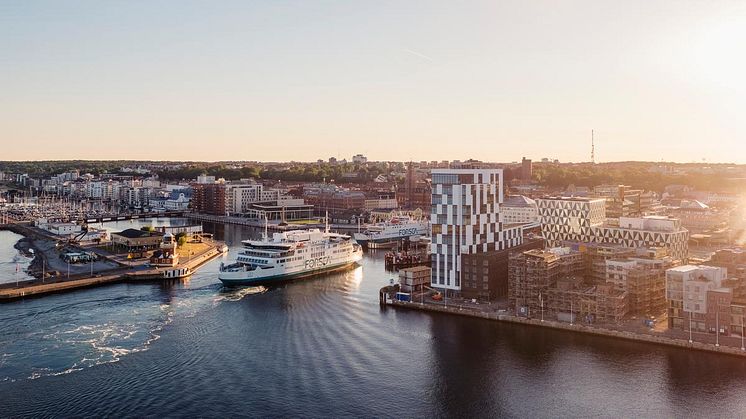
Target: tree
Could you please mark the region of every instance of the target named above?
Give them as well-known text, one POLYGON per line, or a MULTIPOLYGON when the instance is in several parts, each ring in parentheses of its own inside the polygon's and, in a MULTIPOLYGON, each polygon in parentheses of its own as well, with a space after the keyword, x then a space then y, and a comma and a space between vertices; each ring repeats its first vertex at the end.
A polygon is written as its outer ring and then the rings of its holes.
POLYGON ((177 241, 178 246, 180 247, 184 246, 187 242, 187 234, 184 232, 179 232, 175 237, 177 241))

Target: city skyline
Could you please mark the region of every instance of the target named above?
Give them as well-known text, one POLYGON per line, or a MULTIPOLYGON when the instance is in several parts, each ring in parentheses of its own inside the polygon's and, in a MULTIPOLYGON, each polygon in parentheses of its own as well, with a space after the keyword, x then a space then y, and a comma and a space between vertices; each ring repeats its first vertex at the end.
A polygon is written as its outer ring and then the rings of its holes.
POLYGON ((467 159, 507 162, 528 158, 579 162, 590 161, 590 131, 595 128, 596 161, 745 162, 743 140, 746 124, 738 113, 746 104, 746 85, 741 76, 746 68, 742 47, 746 42, 746 5, 728 2, 657 2, 577 2, 560 5, 550 2, 473 2, 457 7, 446 2, 357 4, 265 2, 225 2, 207 7, 197 2, 101 3, 12 2, 4 4, 0 43, 6 52, 0 72, 0 136, 6 144, 1 160, 69 160, 312 161, 363 153, 372 160, 409 161, 467 159))

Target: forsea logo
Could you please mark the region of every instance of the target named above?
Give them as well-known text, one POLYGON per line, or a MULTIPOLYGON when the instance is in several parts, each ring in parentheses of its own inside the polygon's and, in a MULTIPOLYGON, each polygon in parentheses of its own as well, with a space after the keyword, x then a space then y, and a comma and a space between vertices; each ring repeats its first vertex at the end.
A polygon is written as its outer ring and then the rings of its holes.
POLYGON ((308 268, 322 267, 327 265, 330 261, 330 257, 328 256, 325 256, 317 258, 311 259, 305 261, 305 267, 308 268))

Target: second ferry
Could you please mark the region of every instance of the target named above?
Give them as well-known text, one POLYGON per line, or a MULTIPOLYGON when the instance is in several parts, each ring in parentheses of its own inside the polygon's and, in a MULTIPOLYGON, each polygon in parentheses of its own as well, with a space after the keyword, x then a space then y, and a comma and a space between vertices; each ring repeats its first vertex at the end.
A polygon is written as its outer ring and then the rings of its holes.
POLYGON ((385 222, 367 225, 364 231, 354 234, 355 241, 364 247, 373 248, 383 248, 395 246, 397 241, 419 236, 429 236, 430 232, 430 225, 428 221, 423 219, 417 219, 407 215, 397 215, 385 222))
POLYGON ((361 246, 353 241, 351 236, 329 232, 327 228, 324 232, 318 229, 306 230, 297 230, 278 233, 273 233, 271 240, 266 232, 261 240, 242 240, 243 248, 239 253, 234 264, 227 265, 221 264, 219 278, 225 286, 252 285, 264 285, 346 269, 358 263, 363 254, 361 246))

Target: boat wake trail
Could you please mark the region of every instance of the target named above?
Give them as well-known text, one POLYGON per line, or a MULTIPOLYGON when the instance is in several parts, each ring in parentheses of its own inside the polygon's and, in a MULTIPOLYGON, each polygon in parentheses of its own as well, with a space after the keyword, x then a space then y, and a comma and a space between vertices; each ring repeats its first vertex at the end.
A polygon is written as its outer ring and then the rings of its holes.
POLYGON ((245 297, 249 295, 261 294, 267 291, 267 288, 263 286, 259 286, 255 287, 231 288, 224 288, 221 292, 213 301, 214 304, 217 304, 223 301, 234 302, 242 300, 245 297))

